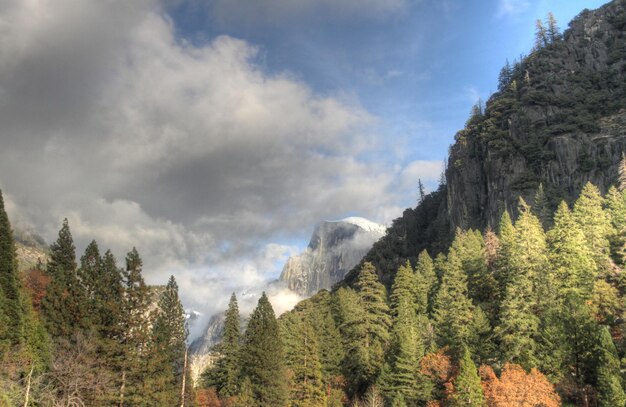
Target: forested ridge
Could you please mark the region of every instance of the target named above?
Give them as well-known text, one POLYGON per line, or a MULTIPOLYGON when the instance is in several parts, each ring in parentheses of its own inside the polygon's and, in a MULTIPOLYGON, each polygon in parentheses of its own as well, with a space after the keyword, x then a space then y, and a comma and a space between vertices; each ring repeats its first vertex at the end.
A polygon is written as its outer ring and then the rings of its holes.
POLYGON ((64 221, 57 240, 51 245, 49 259, 23 273, 19 273, 13 234, 0 191, 0 406, 181 406, 183 397, 189 407, 195 405, 192 383, 184 375, 187 332, 184 310, 178 296, 178 288, 174 277, 157 290, 146 285, 142 276, 142 259, 134 247, 125 258, 125 267, 120 268, 111 251, 101 253, 96 241, 90 243, 81 258, 77 260, 69 223, 64 221))
POLYGON ((277 326, 266 298, 262 297, 246 331, 241 335, 236 299, 233 295, 227 315, 225 339, 217 350, 223 357, 203 375, 200 394, 220 405, 363 406, 509 406, 513 405, 556 406, 563 404, 594 406, 626 406, 621 367, 626 350, 624 314, 626 234, 626 161, 622 162, 622 182, 604 196, 589 182, 571 208, 564 200, 553 214, 538 206, 532 208, 521 198, 515 221, 504 211, 497 231, 457 230, 449 249, 433 258, 424 249, 413 264, 409 260, 398 268, 390 291, 380 282, 373 264, 364 262, 352 286, 341 286, 331 293, 325 290, 299 304, 294 310, 279 317, 277 326))
POLYGON ((15 237, 0 194, 0 406, 158 406, 265 407, 544 406, 626 406, 626 278, 626 167, 624 133, 626 126, 626 3, 616 0, 598 10, 582 12, 562 34, 552 15, 537 23, 537 42, 531 53, 503 66, 497 91, 485 104, 477 103, 451 149, 448 166, 439 188, 428 195, 420 189, 419 203, 398 218, 357 267, 331 291, 323 290, 277 318, 267 296, 263 293, 244 330, 235 293, 231 297, 224 324, 224 340, 213 349, 214 362, 194 384, 187 368, 187 326, 174 277, 157 289, 144 283, 141 255, 132 247, 121 268, 116 258, 93 241, 78 259, 67 219, 50 249, 48 259, 22 272, 17 262, 15 237))

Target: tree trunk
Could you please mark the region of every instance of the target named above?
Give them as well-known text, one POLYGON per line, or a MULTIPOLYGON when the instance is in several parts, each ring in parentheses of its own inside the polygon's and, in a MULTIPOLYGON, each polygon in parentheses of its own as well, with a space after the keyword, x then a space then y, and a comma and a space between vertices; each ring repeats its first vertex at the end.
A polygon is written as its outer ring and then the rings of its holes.
POLYGON ((34 369, 34 366, 31 366, 31 368, 27 378, 27 383, 25 395, 24 407, 28 407, 29 401, 30 390, 31 384, 31 380, 34 369))
POLYGON ((184 363, 182 375, 181 399, 181 407, 184 407, 185 401, 185 395, 186 379, 187 363, 188 349, 186 346, 184 358, 184 363))
POLYGON ((122 381, 120 389, 120 400, 119 407, 123 407, 124 400, 125 382, 125 376, 126 374, 125 369, 122 373, 122 381))

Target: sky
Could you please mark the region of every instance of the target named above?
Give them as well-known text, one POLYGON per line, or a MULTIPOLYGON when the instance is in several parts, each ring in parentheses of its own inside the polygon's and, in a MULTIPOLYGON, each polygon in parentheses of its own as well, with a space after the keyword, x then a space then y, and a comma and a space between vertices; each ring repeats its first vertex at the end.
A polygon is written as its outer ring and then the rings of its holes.
MULTIPOLYGON (((603 1, 563 0, 340 0, 0 0, 0 185, 14 227, 34 230, 51 243, 67 217, 80 255, 86 244, 94 238, 103 249, 111 247, 121 264, 125 254, 135 245, 144 259, 144 276, 150 284, 164 284, 170 275, 176 276, 184 304, 207 314, 225 308, 230 292, 258 286, 277 277, 286 259, 304 248, 316 222, 358 215, 386 225, 416 203, 418 179, 435 189, 454 133, 463 127, 472 105, 495 90, 500 67, 532 49, 535 20, 552 11, 562 27, 584 8, 598 8, 603 1)), ((274 296, 274 306, 283 311, 298 299, 285 293, 274 296)))

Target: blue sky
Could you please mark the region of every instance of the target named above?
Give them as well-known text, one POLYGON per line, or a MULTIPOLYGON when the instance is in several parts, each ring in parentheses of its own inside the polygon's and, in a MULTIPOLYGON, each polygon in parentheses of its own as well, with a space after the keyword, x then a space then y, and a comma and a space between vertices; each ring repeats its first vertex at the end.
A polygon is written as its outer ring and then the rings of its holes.
MULTIPOLYGON (((207 42, 219 35, 229 35, 259 46, 261 51, 256 63, 267 72, 275 74, 287 72, 319 92, 355 99, 380 120, 380 131, 392 143, 396 141, 409 144, 406 159, 444 159, 455 132, 462 128, 472 105, 479 96, 484 100, 497 88, 497 76, 506 59, 512 61, 532 49, 536 18, 544 19, 549 10, 555 15, 561 28, 566 28, 568 22, 584 8, 598 8, 604 1, 562 0, 557 1, 507 0, 475 1, 405 1, 401 9, 377 14, 345 15, 334 16, 328 8, 310 6, 303 12, 290 11, 273 18, 261 12, 256 18, 234 12, 224 11, 217 2, 210 0, 201 5, 197 2, 182 2, 168 10, 175 23, 179 37, 194 44, 207 42)), ((263 1, 269 13, 281 2, 263 1)))
POLYGON ((474 102, 494 90, 501 65, 532 49, 535 21, 552 11, 562 27, 584 8, 597 8, 600 1, 563 1, 499 0, 488 1, 344 0, 25 0, 0 3, 2 34, 0 52, 0 183, 12 222, 18 228, 33 229, 49 242, 55 239, 63 218, 68 218, 79 253, 93 238, 121 258, 135 245, 143 256, 147 282, 159 285, 175 274, 185 303, 210 313, 226 306, 230 292, 261 284, 277 276, 287 258, 305 247, 316 222, 358 215, 386 225, 417 201, 417 178, 434 188, 455 132, 463 127, 474 102))

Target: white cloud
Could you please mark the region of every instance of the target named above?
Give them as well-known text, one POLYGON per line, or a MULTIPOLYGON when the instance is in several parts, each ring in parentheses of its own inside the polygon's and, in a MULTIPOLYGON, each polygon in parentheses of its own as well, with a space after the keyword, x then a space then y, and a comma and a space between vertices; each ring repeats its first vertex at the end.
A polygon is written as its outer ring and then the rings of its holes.
MULTIPOLYGON (((382 222, 398 215, 398 171, 375 159, 360 160, 361 153, 371 154, 386 148, 375 134, 376 119, 355 102, 332 94, 321 95, 288 74, 269 75, 256 65, 257 47, 226 35, 197 48, 174 37, 175 29, 156 0, 123 1, 73 0, 0 0, 0 142, 0 185, 11 198, 10 215, 31 224, 52 242, 63 218, 68 217, 79 249, 95 238, 103 249, 111 247, 120 260, 135 245, 144 257, 146 278, 152 283, 165 282, 169 274, 176 275, 184 298, 191 304, 215 308, 224 305, 231 290, 271 277, 293 248, 272 244, 281 238, 308 237, 311 225, 322 219, 339 217, 350 211, 382 222)), ((385 2, 370 0, 364 7, 392 10, 403 7, 404 1, 385 2)), ((276 6, 289 7, 286 2, 276 1, 276 6)), ((323 1, 324 7, 339 6, 323 1)))
POLYGON ((496 13, 496 18, 501 18, 509 16, 517 15, 527 10, 530 4, 528 0, 498 0, 498 7, 496 13))

